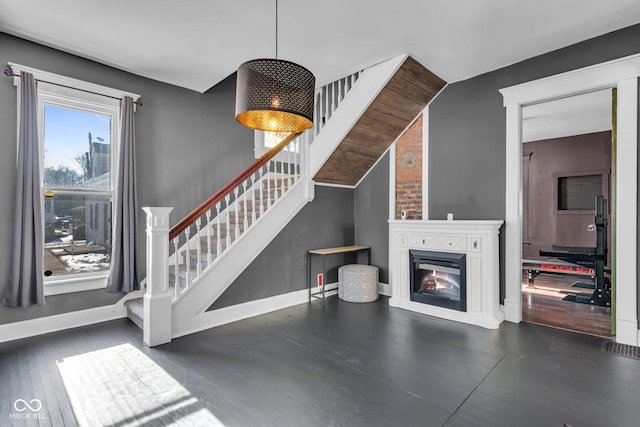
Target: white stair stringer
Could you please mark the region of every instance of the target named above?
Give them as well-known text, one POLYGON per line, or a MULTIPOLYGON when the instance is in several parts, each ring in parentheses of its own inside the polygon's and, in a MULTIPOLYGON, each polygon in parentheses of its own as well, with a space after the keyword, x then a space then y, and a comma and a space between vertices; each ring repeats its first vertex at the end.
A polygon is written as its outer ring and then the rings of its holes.
POLYGON ((210 269, 206 271, 172 304, 172 337, 175 338, 207 329, 217 325, 218 321, 207 310, 295 216, 305 205, 313 199, 313 181, 300 180, 289 189, 284 196, 280 199, 259 218, 255 225, 248 230, 226 251, 222 255, 210 269))
POLYGON ((312 179, 333 153, 356 123, 408 57, 406 54, 389 59, 366 70, 361 76, 337 109, 313 141, 309 148, 309 175, 312 179))

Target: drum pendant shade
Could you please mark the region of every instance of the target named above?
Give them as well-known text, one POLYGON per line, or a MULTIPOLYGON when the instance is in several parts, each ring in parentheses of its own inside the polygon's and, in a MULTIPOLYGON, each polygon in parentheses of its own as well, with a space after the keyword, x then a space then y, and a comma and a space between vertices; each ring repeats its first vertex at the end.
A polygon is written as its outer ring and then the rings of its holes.
POLYGON ((301 132, 313 127, 315 77, 309 70, 297 64, 287 61, 275 59, 256 59, 244 63, 238 68, 237 77, 236 100, 236 119, 239 123, 254 129, 275 132, 301 132))

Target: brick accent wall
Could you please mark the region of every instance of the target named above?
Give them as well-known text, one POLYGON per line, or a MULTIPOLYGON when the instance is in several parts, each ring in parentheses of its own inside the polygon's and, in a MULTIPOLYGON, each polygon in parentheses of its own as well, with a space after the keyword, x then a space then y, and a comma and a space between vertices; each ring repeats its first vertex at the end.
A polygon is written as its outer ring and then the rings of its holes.
POLYGON ((401 211, 406 211, 407 214, 406 219, 422 219, 422 148, 423 118, 421 114, 416 120, 403 134, 396 143, 396 157, 395 161, 396 167, 396 219, 401 219, 401 211))

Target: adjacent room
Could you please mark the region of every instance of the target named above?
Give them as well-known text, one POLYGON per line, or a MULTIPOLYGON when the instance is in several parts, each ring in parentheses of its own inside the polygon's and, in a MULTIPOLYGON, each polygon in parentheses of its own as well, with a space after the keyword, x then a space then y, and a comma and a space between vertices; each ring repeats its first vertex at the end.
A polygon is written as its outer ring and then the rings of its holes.
POLYGON ((611 297, 613 293, 611 277, 611 231, 616 228, 611 208, 616 206, 610 186, 615 180, 615 169, 612 163, 613 127, 615 120, 612 113, 616 93, 610 89, 597 91, 525 107, 523 111, 523 168, 522 172, 523 202, 523 320, 606 337, 615 336, 615 315, 612 311, 611 297))

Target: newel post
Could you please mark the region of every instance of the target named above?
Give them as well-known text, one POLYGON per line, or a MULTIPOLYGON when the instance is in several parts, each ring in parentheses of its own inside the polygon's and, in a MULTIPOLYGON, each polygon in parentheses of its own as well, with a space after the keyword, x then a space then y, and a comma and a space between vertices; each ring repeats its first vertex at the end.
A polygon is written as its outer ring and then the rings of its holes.
POLYGON ((146 292, 144 296, 143 333, 143 339, 146 344, 151 347, 171 342, 171 305, 172 299, 168 284, 169 276, 168 272, 169 246, 169 215, 173 208, 169 207, 143 207, 147 215, 146 225, 147 241, 147 250, 146 267, 147 281, 146 292))

